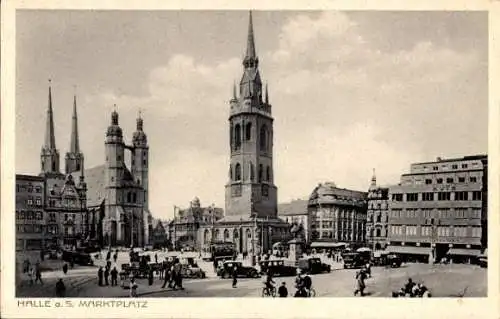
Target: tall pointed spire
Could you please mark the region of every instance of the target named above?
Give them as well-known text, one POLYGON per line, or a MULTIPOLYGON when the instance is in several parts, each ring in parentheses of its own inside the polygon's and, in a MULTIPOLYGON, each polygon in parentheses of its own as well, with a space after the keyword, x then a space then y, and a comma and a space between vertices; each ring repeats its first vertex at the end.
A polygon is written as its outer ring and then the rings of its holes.
POLYGON ((53 116, 52 100, 51 87, 51 81, 49 78, 49 85, 48 106, 46 124, 45 140, 44 147, 45 149, 56 150, 55 135, 53 116))
POLYGON ((255 42, 254 39, 253 26, 252 13, 250 10, 249 15, 248 35, 247 42, 247 47, 246 54, 245 58, 256 58, 255 42))
POLYGON ((80 153, 79 143, 78 124, 77 114, 76 97, 76 93, 74 96, 73 110, 72 121, 72 127, 70 143, 70 153, 71 153, 75 154, 80 153))

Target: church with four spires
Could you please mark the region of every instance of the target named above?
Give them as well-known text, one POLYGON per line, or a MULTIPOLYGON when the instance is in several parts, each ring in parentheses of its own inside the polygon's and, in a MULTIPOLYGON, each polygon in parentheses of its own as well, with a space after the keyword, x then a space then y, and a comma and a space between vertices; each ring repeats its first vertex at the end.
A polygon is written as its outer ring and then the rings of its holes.
POLYGON ((65 157, 64 173, 60 168, 60 154, 56 144, 51 85, 49 91, 45 138, 41 151, 41 172, 37 175, 16 174, 16 249, 20 250, 45 248, 53 246, 63 246, 76 247, 93 242, 101 246, 131 246, 138 247, 149 245, 152 234, 152 217, 148 205, 148 184, 149 148, 146 135, 143 129, 143 120, 141 116, 137 117, 136 130, 133 134, 131 145, 126 145, 123 139, 123 133, 119 123, 119 116, 115 109, 111 115, 111 122, 105 134, 105 164, 86 170, 84 164, 84 157, 79 141, 76 95, 73 101, 72 127, 69 150, 65 157), (126 155, 130 156, 131 169, 126 166, 126 155))

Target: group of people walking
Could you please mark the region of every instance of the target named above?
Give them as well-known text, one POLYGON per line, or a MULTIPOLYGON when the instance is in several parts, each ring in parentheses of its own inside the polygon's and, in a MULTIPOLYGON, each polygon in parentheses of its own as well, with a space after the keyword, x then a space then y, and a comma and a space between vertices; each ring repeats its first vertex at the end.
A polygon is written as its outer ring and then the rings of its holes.
POLYGON ((30 286, 37 283, 39 281, 42 286, 43 284, 41 272, 40 262, 38 262, 34 265, 32 265, 29 259, 25 259, 23 263, 23 273, 27 274, 30 286))

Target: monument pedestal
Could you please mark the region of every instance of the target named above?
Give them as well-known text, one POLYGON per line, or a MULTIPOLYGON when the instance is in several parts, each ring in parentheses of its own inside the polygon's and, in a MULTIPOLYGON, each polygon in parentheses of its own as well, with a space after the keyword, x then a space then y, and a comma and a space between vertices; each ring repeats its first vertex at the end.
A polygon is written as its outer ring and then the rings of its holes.
POLYGON ((302 256, 304 249, 304 241, 303 241, 299 239, 293 239, 288 242, 289 246, 289 257, 292 261, 297 262, 302 256))

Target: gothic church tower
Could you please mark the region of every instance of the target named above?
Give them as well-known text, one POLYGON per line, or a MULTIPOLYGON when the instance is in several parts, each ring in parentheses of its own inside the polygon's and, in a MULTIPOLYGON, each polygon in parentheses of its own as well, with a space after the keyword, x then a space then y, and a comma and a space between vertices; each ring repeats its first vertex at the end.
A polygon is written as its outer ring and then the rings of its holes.
POLYGON ((243 62, 243 74, 239 86, 239 90, 234 86, 233 91, 233 96, 230 102, 230 114, 229 118, 230 132, 230 157, 229 180, 226 186, 225 200, 226 206, 226 216, 237 216, 246 220, 252 217, 273 219, 277 217, 277 188, 274 184, 273 163, 273 118, 271 113, 272 109, 267 90, 263 93, 263 87, 258 67, 259 60, 256 54, 252 16, 250 11, 246 52, 243 62))
POLYGON ((144 208, 148 210, 148 182, 149 148, 147 138, 147 136, 143 130, 143 120, 140 114, 136 122, 136 130, 133 134, 133 148, 131 164, 131 172, 137 184, 139 184, 144 190, 144 208))
POLYGON ((72 128, 70 140, 70 147, 69 152, 66 153, 65 162, 65 168, 66 174, 70 174, 74 172, 83 171, 84 163, 84 158, 83 154, 80 149, 79 143, 78 124, 77 112, 76 99, 76 94, 74 97, 73 109, 72 122, 72 128))
POLYGON ((55 134, 53 114, 51 86, 49 83, 48 107, 47 111, 46 126, 45 138, 44 143, 41 150, 41 174, 48 175, 60 175, 60 163, 59 165, 60 157, 59 152, 56 147, 55 138, 55 134))

